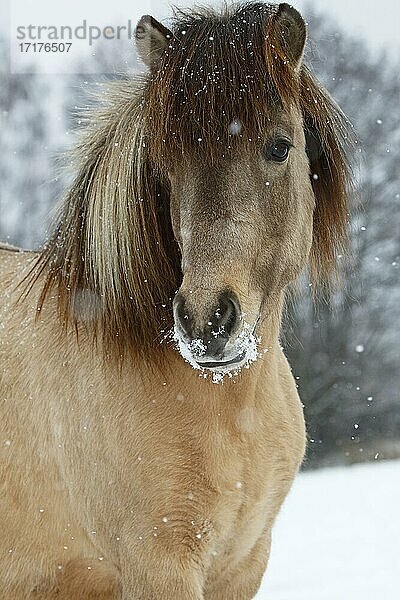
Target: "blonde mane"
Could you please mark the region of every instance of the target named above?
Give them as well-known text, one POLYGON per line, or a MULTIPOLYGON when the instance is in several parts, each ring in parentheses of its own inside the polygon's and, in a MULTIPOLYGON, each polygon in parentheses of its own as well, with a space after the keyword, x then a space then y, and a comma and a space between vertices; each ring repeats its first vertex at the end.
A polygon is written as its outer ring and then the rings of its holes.
POLYGON ((38 259, 33 272, 34 278, 45 272, 45 282, 39 301, 39 309, 51 289, 57 290, 61 319, 66 323, 91 322, 98 330, 100 322, 105 348, 116 347, 121 355, 128 344, 133 351, 159 348, 163 333, 172 326, 172 318, 167 308, 180 283, 180 256, 171 229, 168 212, 168 188, 150 165, 142 123, 144 79, 137 78, 135 82, 127 79, 111 86, 107 99, 107 106, 96 112, 76 152, 76 162, 81 165, 78 175, 64 201, 57 228, 38 259))

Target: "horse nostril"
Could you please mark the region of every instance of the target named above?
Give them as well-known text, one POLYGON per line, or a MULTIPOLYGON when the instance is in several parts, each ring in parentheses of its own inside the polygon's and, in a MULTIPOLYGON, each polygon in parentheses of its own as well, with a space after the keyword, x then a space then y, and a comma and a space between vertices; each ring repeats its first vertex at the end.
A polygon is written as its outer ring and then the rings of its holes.
POLYGON ((217 309, 216 309, 212 322, 216 324, 219 331, 227 337, 231 335, 237 328, 239 324, 241 316, 240 302, 236 295, 232 292, 224 292, 220 297, 217 309))
POLYGON ((177 293, 174 299, 173 304, 173 308, 175 320, 176 324, 185 338, 192 339, 192 320, 185 306, 185 300, 182 294, 177 293))
POLYGON ((241 316, 240 302, 236 295, 231 291, 227 291, 221 294, 212 315, 205 321, 204 318, 195 319, 192 312, 189 308, 185 296, 180 292, 176 294, 173 302, 174 318, 178 333, 181 338, 189 347, 191 352, 195 354, 199 352, 205 356, 220 359, 223 355, 225 347, 230 337, 239 327, 241 316))

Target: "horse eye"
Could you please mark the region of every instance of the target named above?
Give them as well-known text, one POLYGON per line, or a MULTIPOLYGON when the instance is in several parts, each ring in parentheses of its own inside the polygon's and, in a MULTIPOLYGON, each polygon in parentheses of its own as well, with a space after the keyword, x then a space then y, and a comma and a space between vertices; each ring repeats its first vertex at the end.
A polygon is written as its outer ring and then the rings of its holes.
POLYGON ((288 158, 289 152, 291 145, 288 141, 284 140, 277 140, 274 144, 270 146, 267 152, 267 158, 276 162, 284 162, 288 158))

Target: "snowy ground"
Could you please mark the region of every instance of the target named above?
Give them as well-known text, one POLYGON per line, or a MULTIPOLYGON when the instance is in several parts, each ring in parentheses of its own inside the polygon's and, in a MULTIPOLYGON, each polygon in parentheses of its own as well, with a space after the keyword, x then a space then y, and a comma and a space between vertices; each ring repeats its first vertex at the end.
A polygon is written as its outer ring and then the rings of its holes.
POLYGON ((303 474, 299 476, 282 510, 274 529, 270 566, 256 600, 394 600, 400 597, 400 460, 316 471, 303 474))

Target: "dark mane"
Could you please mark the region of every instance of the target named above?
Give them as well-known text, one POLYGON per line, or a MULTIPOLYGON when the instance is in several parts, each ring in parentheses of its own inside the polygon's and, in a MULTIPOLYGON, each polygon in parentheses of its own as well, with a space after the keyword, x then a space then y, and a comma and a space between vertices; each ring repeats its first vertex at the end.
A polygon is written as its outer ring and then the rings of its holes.
POLYGON ((281 64, 279 70, 278 88, 271 76, 270 52, 273 39, 269 29, 270 18, 277 8, 267 4, 255 3, 241 6, 236 10, 224 9, 220 14, 206 9, 200 12, 177 13, 172 29, 173 37, 170 45, 153 77, 148 90, 147 117, 150 129, 149 137, 154 151, 159 159, 175 157, 179 160, 183 153, 201 152, 208 158, 223 153, 228 155, 235 146, 262 144, 267 124, 274 106, 278 104, 295 102, 299 94, 299 83, 287 65, 281 64), (229 124, 240 122, 241 131, 235 134, 230 133, 229 124))
POLYGON ((217 12, 207 9, 194 13, 177 13, 173 27, 174 38, 158 70, 143 79, 123 81, 110 96, 109 105, 94 117, 93 123, 78 150, 79 172, 65 200, 57 229, 38 259, 32 276, 37 278, 43 272, 45 281, 39 302, 40 309, 51 289, 56 291, 63 322, 90 321, 102 335, 105 349, 116 349, 120 356, 128 349, 148 357, 159 347, 161 333, 172 326, 171 299, 179 286, 181 278, 179 249, 174 240, 169 215, 169 188, 163 173, 165 158, 180 161, 190 152, 206 153, 211 158, 223 149, 228 155, 238 144, 255 147, 261 143, 271 107, 297 105, 302 111, 307 140, 311 174, 319 175, 312 182, 316 198, 312 255, 312 271, 317 278, 327 279, 335 270, 335 253, 345 242, 347 215, 346 201, 348 174, 345 151, 347 133, 345 117, 305 67, 298 73, 291 68, 281 47, 273 20, 275 5, 251 3, 217 12), (81 299, 94 305, 90 318, 82 318, 81 299), (242 129, 238 135, 232 135, 228 124, 239 121, 242 129))

